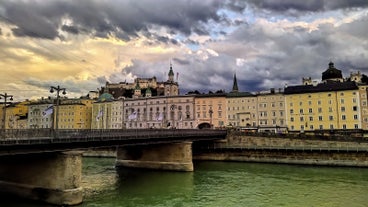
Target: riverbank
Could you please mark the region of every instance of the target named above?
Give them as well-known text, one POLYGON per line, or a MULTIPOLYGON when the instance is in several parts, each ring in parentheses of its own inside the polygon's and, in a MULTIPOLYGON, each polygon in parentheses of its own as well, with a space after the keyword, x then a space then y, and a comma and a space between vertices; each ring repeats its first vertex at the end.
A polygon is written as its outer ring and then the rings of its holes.
MULTIPOLYGON (((286 164, 321 165, 328 166, 368 167, 368 142, 363 142, 358 139, 354 141, 328 140, 318 139, 294 138, 277 138, 245 135, 240 133, 229 133, 227 139, 222 141, 200 144, 193 143, 193 160, 212 161, 227 161, 252 162, 286 164)), ((83 153, 83 157, 116 157, 116 147, 111 148, 106 148, 92 149, 88 150, 83 153)))
POLYGON ((362 167, 368 167, 368 142, 354 141, 321 140, 323 139, 314 140, 302 138, 278 138, 243 135, 239 133, 229 133, 226 140, 213 143, 209 143, 199 146, 194 146, 193 155, 194 160, 234 161, 247 162, 275 163, 290 164, 316 165, 337 166, 362 167))

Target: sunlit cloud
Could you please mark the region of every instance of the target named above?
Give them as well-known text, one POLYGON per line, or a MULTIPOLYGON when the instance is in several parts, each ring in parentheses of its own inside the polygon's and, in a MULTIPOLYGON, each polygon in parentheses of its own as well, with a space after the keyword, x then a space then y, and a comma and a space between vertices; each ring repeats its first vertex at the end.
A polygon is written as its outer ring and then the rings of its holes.
POLYGON ((358 70, 368 75, 368 43, 367 39, 368 1, 286 1, 282 0, 268 1, 251 0, 247 1, 218 1, 214 0, 196 1, 145 0, 134 2, 126 0, 98 1, 83 0, 77 1, 52 0, 48 1, 20 1, 2 0, 0 6, 0 70, 0 91, 17 94, 18 99, 35 98, 50 96, 49 89, 50 85, 61 85, 68 88, 68 97, 78 97, 103 86, 107 82, 133 81, 137 77, 156 77, 161 80, 165 80, 171 62, 177 75, 182 94, 190 90, 208 91, 231 90, 233 73, 237 73, 240 90, 255 91, 282 87, 286 84, 299 84, 302 76, 310 76, 314 79, 318 79, 330 60, 345 74, 358 70))

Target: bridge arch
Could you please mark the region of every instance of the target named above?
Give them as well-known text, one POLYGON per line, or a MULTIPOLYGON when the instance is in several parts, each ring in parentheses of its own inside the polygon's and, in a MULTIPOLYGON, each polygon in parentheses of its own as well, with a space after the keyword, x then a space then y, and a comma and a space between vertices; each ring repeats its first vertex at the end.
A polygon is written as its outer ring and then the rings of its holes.
POLYGON ((211 128, 211 124, 207 122, 203 122, 199 124, 198 123, 198 128, 201 129, 207 129, 211 128))

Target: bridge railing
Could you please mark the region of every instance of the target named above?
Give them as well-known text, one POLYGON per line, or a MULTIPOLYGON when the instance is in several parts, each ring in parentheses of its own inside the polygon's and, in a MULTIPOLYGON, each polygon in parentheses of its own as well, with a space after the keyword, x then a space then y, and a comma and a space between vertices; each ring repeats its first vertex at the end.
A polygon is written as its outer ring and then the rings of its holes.
POLYGON ((1 130, 1 134, 0 139, 15 138, 32 138, 49 137, 53 137, 54 133, 54 130, 50 129, 7 129, 5 130, 1 130))
POLYGON ((80 139, 103 138, 115 138, 120 139, 124 138, 127 139, 149 137, 175 137, 182 136, 182 137, 199 135, 200 136, 213 136, 226 135, 226 131, 222 130, 216 130, 208 129, 210 130, 187 129, 92 129, 72 130, 62 129, 57 131, 50 129, 29 129, 23 130, 3 130, 0 139, 38 139, 47 138, 70 139, 80 139))

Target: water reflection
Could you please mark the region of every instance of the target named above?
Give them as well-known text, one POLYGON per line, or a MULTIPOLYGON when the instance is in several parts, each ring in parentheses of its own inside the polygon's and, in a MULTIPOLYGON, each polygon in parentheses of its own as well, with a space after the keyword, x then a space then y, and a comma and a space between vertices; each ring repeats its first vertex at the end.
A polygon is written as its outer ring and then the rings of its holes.
POLYGON ((209 204, 216 205, 227 202, 227 206, 237 206, 241 203, 253 204, 249 206, 328 206, 332 207, 341 206, 366 206, 368 199, 366 195, 368 191, 368 169, 358 168, 338 168, 309 166, 287 165, 260 164, 252 163, 232 163, 210 162, 204 162, 197 165, 198 173, 202 176, 194 181, 199 183, 207 183, 211 179, 219 181, 218 183, 210 188, 201 190, 198 194, 203 195, 209 194, 206 190, 217 188, 214 193, 222 186, 224 198, 215 200, 209 204))
POLYGON ((193 189, 193 173, 183 172, 175 172, 144 170, 138 170, 118 169, 119 181, 117 182, 118 186, 117 191, 119 194, 120 199, 128 201, 125 206, 129 206, 128 204, 136 206, 154 206, 162 203, 165 207, 165 201, 170 201, 170 204, 177 203, 182 203, 186 200, 192 197, 193 189))
MULTIPOLYGON (((85 190, 85 202, 77 207, 140 207, 147 206, 162 207, 166 206, 187 207, 205 207, 209 206, 220 207, 255 206, 266 207, 282 206, 299 207, 311 206, 322 207, 360 207, 367 206, 368 200, 368 168, 339 168, 290 165, 281 165, 233 162, 201 162, 195 163, 195 171, 191 173, 185 172, 169 172, 163 171, 115 169, 114 164, 114 159, 94 158, 83 158, 83 186, 85 190)), ((40 207, 47 205, 14 199, 8 201, 1 199, 0 206, 40 207)))

